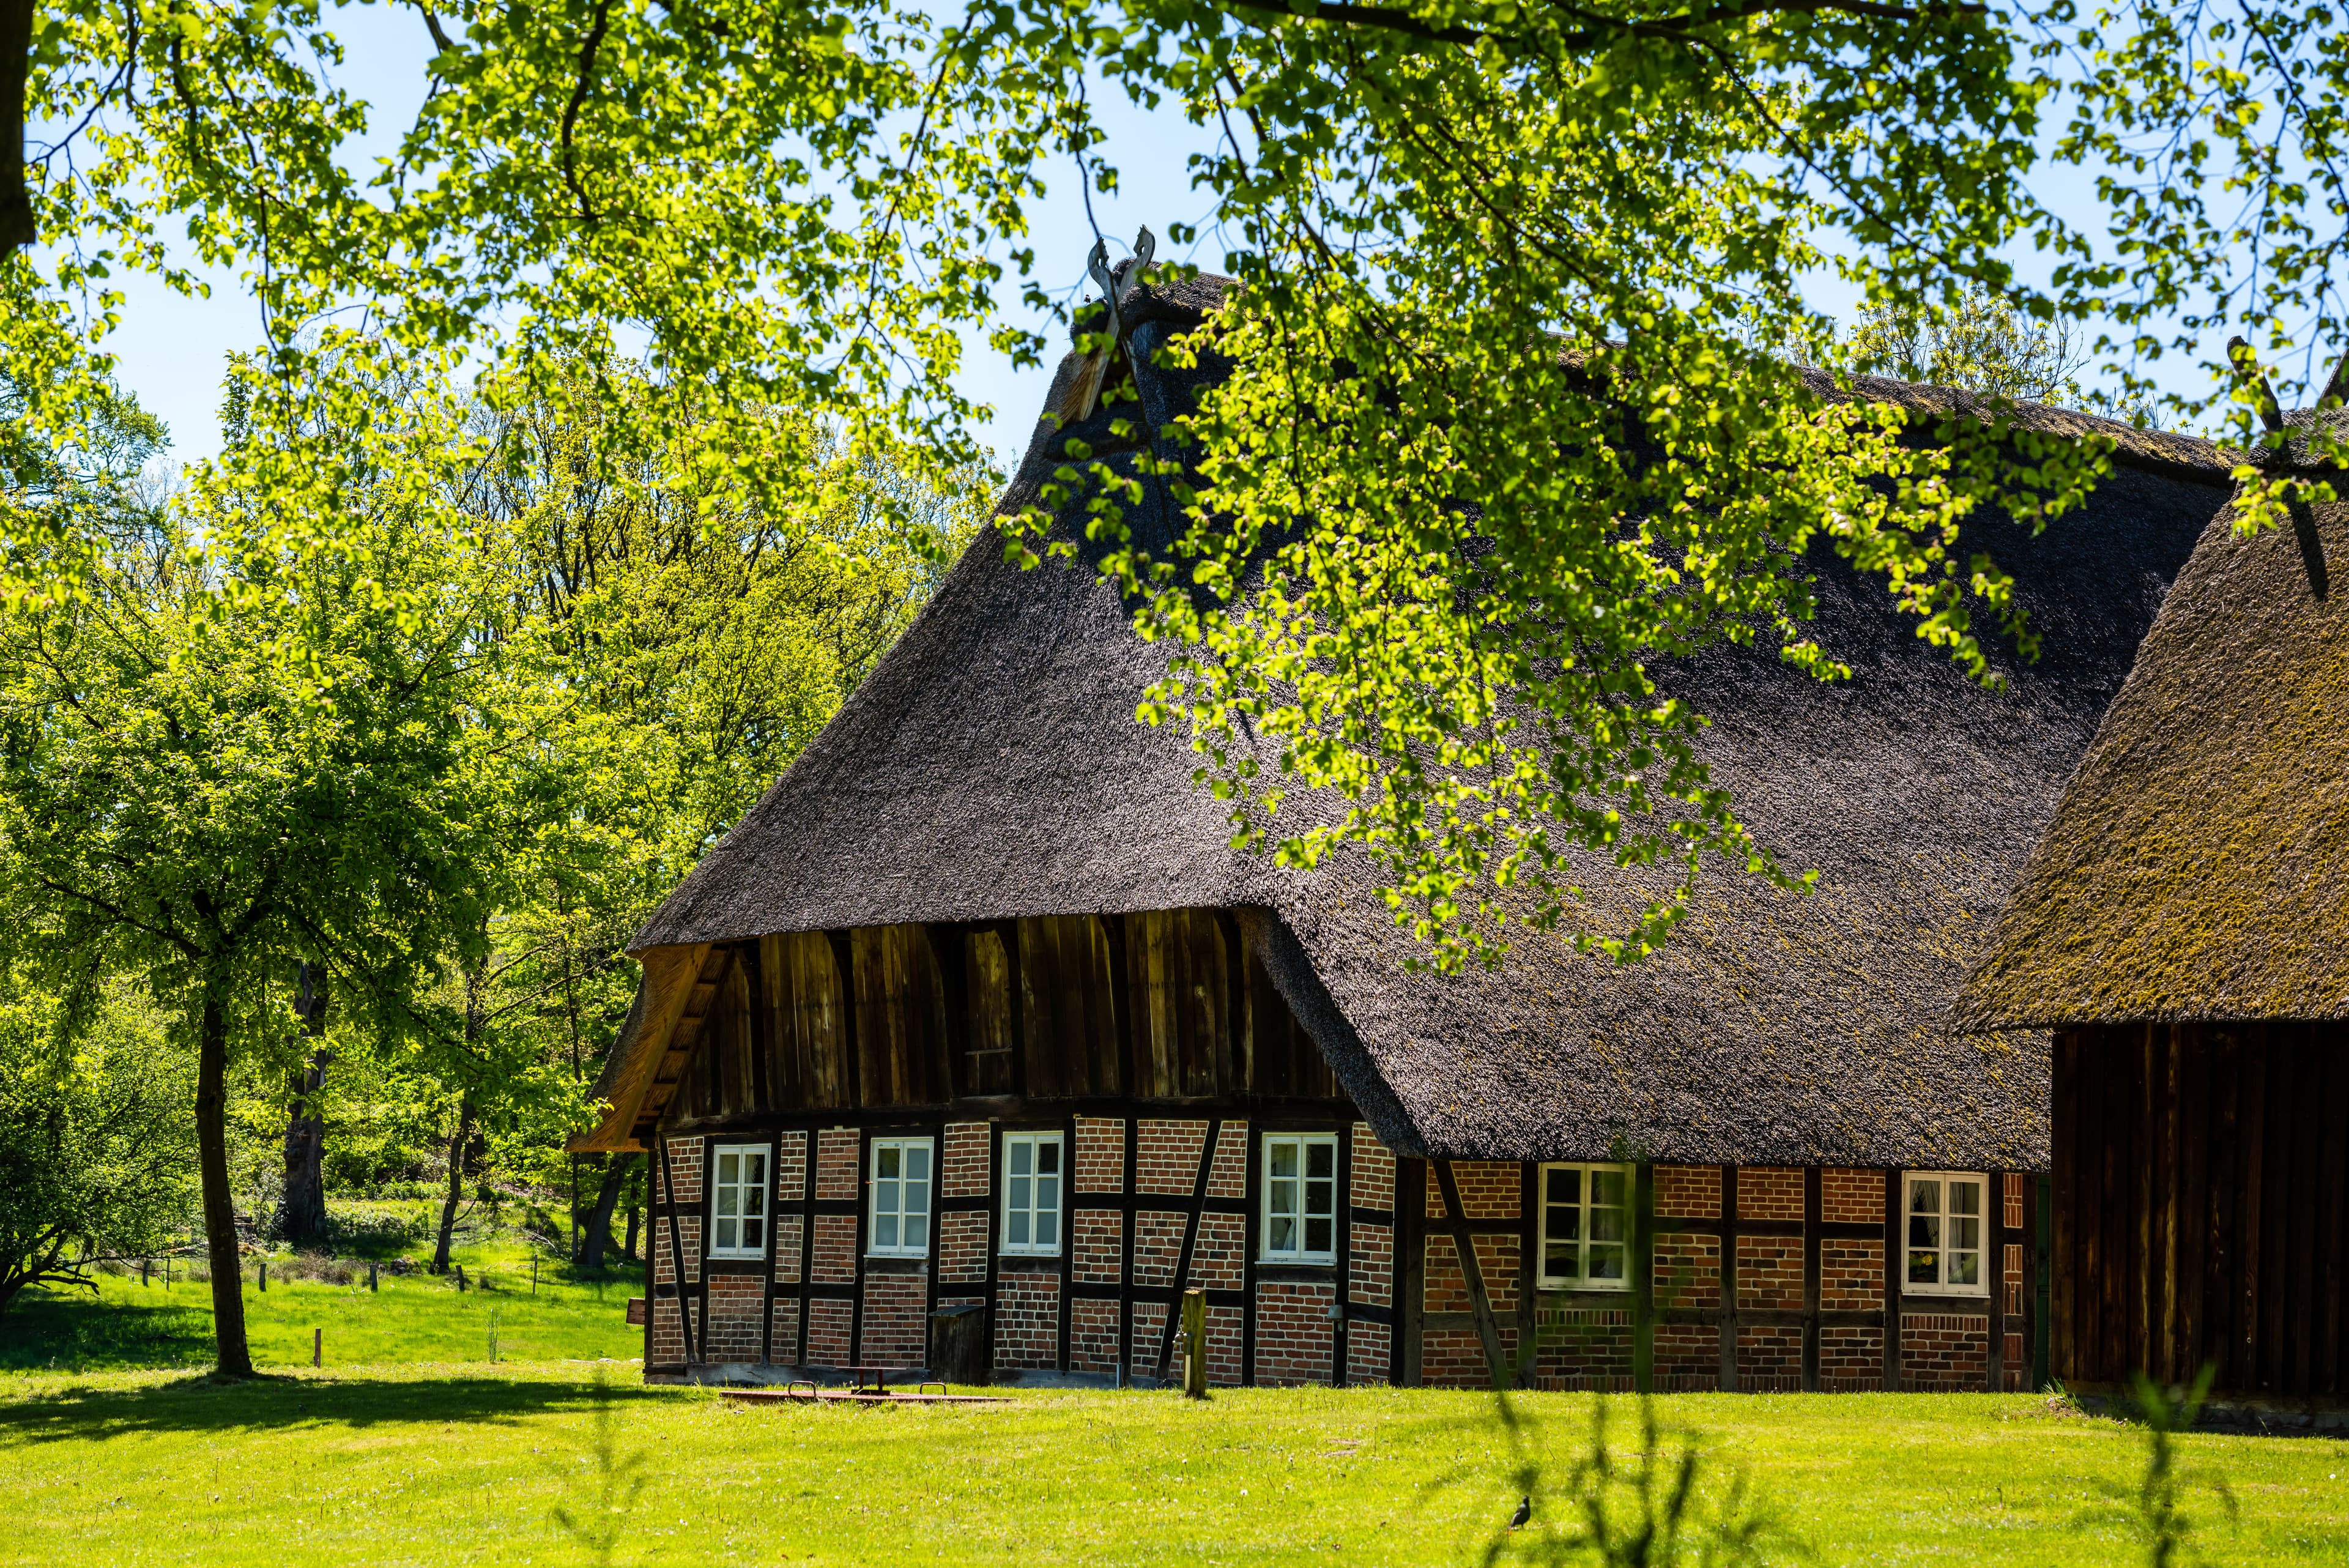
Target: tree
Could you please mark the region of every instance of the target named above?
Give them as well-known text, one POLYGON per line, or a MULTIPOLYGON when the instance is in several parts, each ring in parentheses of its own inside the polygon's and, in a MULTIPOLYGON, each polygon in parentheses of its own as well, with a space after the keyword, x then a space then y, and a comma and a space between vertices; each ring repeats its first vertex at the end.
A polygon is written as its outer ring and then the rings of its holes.
MULTIPOLYGON (((1840 668, 1809 634, 1801 553, 1816 542, 1882 576, 1930 639, 1980 675, 1982 633, 2023 639, 1994 560, 1953 548, 1958 520, 1994 503, 2041 526, 2098 477, 2098 456, 1957 421, 1928 449, 1899 438, 1897 411, 1830 399, 1786 363, 1825 325, 1805 288, 1832 267, 1877 308, 1960 307, 1982 289, 2034 322, 2104 320, 2116 375, 2167 352, 2199 360, 2249 447, 2257 399, 2215 341, 2233 323, 2271 351, 2341 335, 2348 171, 2335 157, 2349 71, 2323 5, 1998 8, 1868 0, 1524 7, 1509 0, 1015 0, 929 15, 889 5, 459 5, 414 16, 434 41, 430 89, 387 165, 336 155, 378 125, 328 80, 337 52, 314 0, 180 6, 163 22, 75 0, 59 11, 0 10, 0 117, 67 133, 18 161, 0 147, 0 340, 42 430, 67 428, 96 382, 70 299, 127 265, 168 269, 160 226, 184 223, 206 261, 249 265, 283 378, 302 369, 304 328, 356 304, 415 351, 473 350, 550 396, 623 325, 644 330, 663 394, 749 426, 782 407, 791 440, 816 442, 829 413, 866 445, 895 438, 947 467, 971 453, 953 378, 963 331, 987 329, 1015 279, 1040 303, 1068 270, 1022 243, 1047 169, 1113 186, 1115 151, 1094 109, 1104 92, 1180 114, 1218 140, 1195 171, 1244 288, 1206 336, 1235 371, 1185 431, 1216 495, 1184 547, 1148 559, 1120 546, 1125 483, 1077 457, 1062 487, 1094 486, 1110 573, 1185 659, 1153 711, 1192 726, 1247 841, 1303 864, 1350 844, 1384 863, 1398 910, 1448 963, 1495 951, 1505 901, 1627 958, 1661 940, 1710 862, 1785 877, 1689 749, 1700 718, 1656 692, 1651 667, 1720 640, 1767 639, 1822 678, 1840 668), (1673 885, 1626 928, 1580 910, 1566 866, 1580 853, 1671 867, 1673 885), (1303 832, 1272 827, 1279 795, 1223 744, 1243 725, 1275 742, 1279 775, 1344 803, 1303 832), (2052 211, 2032 186, 2047 168, 2093 171, 2096 200, 2052 211), (2018 278, 2015 253, 2045 256, 2045 278, 2018 278), (36 272, 29 244, 70 239, 36 272)), ((34 510, 16 519, 18 596, 45 597, 78 569, 69 518, 34 510)), ((823 463, 746 462, 752 441, 725 443, 735 482, 763 494, 820 483, 823 463)), ((2314 483, 2271 474, 2246 516, 2272 523, 2314 483)))
POLYGON ((503 651, 466 638, 481 618, 463 539, 432 493, 390 457, 429 451, 440 410, 429 397, 410 400, 405 423, 279 431, 200 472, 179 504, 99 559, 81 597, 47 600, 0 623, 0 872, 12 917, 5 941, 38 971, 137 975, 178 1018, 195 1061, 194 1118, 221 1373, 250 1372, 224 1124, 232 1054, 287 1049, 282 982, 301 959, 326 963, 350 1012, 374 1007, 385 1028, 429 1026, 410 1004, 427 973, 479 923, 465 770, 470 718, 494 692, 503 651))
POLYGON ((186 1058, 170 1047, 152 1008, 128 985, 87 977, 83 994, 72 1000, 24 986, 13 975, 0 1008, 0 1314, 28 1284, 75 1285, 94 1289, 93 1265, 165 1251, 188 1217, 190 1147, 186 1058))

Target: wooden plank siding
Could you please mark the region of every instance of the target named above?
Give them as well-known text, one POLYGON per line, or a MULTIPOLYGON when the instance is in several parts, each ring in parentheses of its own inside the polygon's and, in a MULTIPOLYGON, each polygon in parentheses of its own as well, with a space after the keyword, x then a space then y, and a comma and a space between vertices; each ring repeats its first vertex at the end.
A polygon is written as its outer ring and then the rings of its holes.
POLYGON ((2054 1275, 2051 1371, 2070 1386, 2116 1388, 2140 1370, 2165 1383, 2189 1383, 2207 1362, 2220 1391, 2270 1397, 2340 1397, 2349 1359, 2342 1306, 2342 1251, 2349 1242, 2349 1030, 2325 1023, 2105 1025, 2060 1033, 2054 1055, 2054 1275))

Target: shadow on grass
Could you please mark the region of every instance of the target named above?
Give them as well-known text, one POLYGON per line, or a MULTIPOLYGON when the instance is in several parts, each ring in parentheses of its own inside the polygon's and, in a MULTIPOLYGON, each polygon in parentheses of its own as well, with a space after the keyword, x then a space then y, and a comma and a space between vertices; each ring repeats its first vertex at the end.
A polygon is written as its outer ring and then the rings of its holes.
MULTIPOLYGON (((193 1373, 186 1377, 131 1389, 67 1386, 0 1408, 0 1446, 116 1438, 128 1435, 321 1425, 357 1428, 437 1423, 498 1424, 556 1410, 585 1409, 596 1403, 595 1382, 588 1376, 574 1381, 513 1380, 478 1376, 415 1379, 257 1377, 231 1383, 193 1373)), ((676 1399, 677 1391, 616 1383, 604 1397, 615 1403, 676 1399)))
POLYGON ((210 1362, 212 1347, 212 1323, 206 1286, 183 1284, 178 1287, 185 1301, 173 1300, 159 1287, 155 1303, 95 1302, 84 1292, 27 1290, 0 1319, 0 1370, 36 1370, 57 1365, 76 1372, 174 1366, 210 1362))

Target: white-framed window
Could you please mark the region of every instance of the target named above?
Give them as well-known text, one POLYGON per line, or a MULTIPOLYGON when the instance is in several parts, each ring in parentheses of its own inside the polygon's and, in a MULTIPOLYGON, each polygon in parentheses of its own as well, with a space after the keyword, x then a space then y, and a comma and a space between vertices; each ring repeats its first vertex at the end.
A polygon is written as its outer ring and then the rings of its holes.
POLYGON ((929 1242, 934 1149, 931 1138, 876 1138, 872 1141, 870 1158, 868 1253, 875 1256, 927 1257, 929 1242))
POLYGON ((1633 1168, 1626 1164, 1569 1162, 1543 1164, 1539 1169, 1540 1231, 1540 1284, 1550 1289, 1628 1290, 1631 1283, 1629 1270, 1633 1168))
POLYGON ((1268 1133, 1263 1139, 1263 1200, 1261 1262, 1332 1264, 1336 1260, 1337 1143, 1336 1134, 1268 1133))
POLYGON ((1061 1249, 1064 1165, 1063 1136, 1058 1132, 1007 1133, 1003 1137, 1004 1181, 1001 1250, 1006 1254, 1058 1255, 1061 1249))
POLYGON ((1989 1185, 1983 1173, 1940 1171, 1910 1171, 1904 1174, 1906 1244, 1903 1287, 1908 1293, 1980 1295, 1988 1293, 1984 1258, 1984 1231, 1989 1185))
POLYGON ((770 1150, 765 1145, 719 1145, 710 1150, 712 1203, 709 1255, 714 1258, 756 1259, 766 1255, 770 1150))

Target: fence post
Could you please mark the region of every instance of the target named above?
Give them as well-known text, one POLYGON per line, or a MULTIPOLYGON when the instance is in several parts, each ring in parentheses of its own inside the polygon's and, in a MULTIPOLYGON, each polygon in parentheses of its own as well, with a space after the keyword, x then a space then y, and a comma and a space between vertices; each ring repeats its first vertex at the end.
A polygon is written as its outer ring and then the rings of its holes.
POLYGON ((1206 1313, 1206 1292, 1202 1289, 1189 1289, 1184 1293, 1182 1308, 1184 1330, 1186 1341, 1185 1395, 1193 1398, 1205 1398, 1207 1395, 1206 1313))
POLYGON ((323 1366, 323 1327, 314 1327, 314 1342, 313 1363, 314 1368, 323 1366))
POLYGON ((265 1293, 267 1287, 267 1264, 265 1257, 259 1262, 259 1292, 265 1293))
POLYGON ((368 1287, 371 1293, 378 1290, 378 1262, 372 1259, 369 1262, 368 1276, 368 1287))

